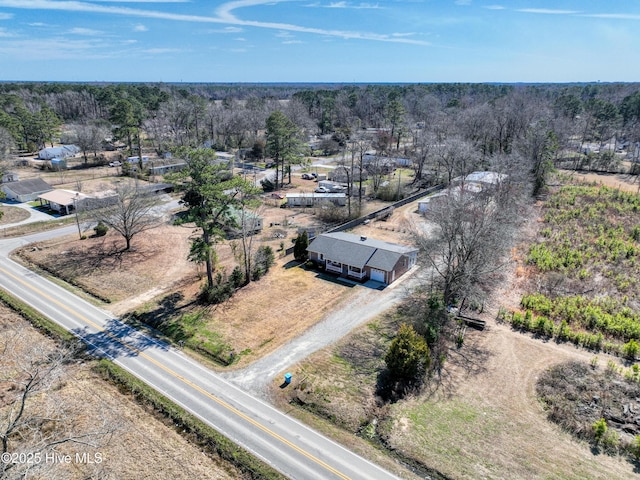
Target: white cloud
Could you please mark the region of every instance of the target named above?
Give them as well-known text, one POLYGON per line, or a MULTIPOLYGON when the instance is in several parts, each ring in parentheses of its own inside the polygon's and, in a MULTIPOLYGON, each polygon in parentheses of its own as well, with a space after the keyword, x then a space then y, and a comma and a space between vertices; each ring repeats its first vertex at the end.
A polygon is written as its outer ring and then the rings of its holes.
POLYGON ((15 35, 11 33, 6 31, 6 29, 2 28, 0 28, 0 38, 10 38, 15 36, 15 35))
POLYGON ((553 15, 572 15, 580 13, 579 11, 569 10, 546 9, 526 8, 524 9, 517 9, 516 11, 524 13, 544 14, 553 15))
POLYGON ((280 42, 285 45, 296 44, 301 44, 305 43, 299 40, 287 40, 287 41, 280 42))
POLYGON ((323 4, 318 2, 305 5, 305 7, 316 8, 343 9, 379 9, 383 8, 377 3, 370 3, 364 2, 356 3, 352 3, 344 1, 338 1, 336 2, 331 2, 327 4, 323 4))
POLYGON ((9 56, 31 61, 38 60, 76 60, 81 57, 84 60, 92 59, 117 58, 120 52, 113 50, 110 45, 106 45, 99 41, 92 39, 71 40, 63 38, 40 38, 36 39, 19 39, 0 43, 0 55, 9 56))
POLYGON ((392 36, 395 37, 405 37, 417 35, 416 34, 415 32, 408 32, 406 33, 393 33, 392 36))
POLYGON ((104 32, 96 30, 85 28, 80 27, 76 27, 69 30, 68 29, 68 33, 76 35, 93 36, 100 36, 104 35, 104 32))
POLYGON ((1 12, 0 13, 0 20, 7 20, 12 19, 14 15, 9 13, 1 12))
POLYGON ((456 0, 455 3, 457 5, 466 6, 471 5, 472 1, 470 0, 456 0))
POLYGON ((613 19, 628 20, 640 20, 640 15, 636 14, 583 14, 580 16, 595 18, 613 19))
POLYGON ((28 26, 35 27, 44 27, 48 26, 48 25, 42 22, 34 22, 32 23, 28 23, 28 26))
POLYGON ((148 27, 142 24, 138 24, 134 26, 133 30, 136 32, 144 32, 148 31, 148 27))
POLYGON ((175 48, 149 48, 151 49, 146 49, 142 50, 142 53, 156 55, 160 54, 175 53, 179 52, 182 50, 175 48))
POLYGON ((339 2, 333 2, 327 5, 326 4, 326 8, 337 8, 360 9, 377 9, 382 8, 377 4, 363 3, 355 4, 351 4, 344 1, 339 2))
MULTIPOLYGON (((352 39, 421 45, 428 45, 426 42, 403 38, 398 38, 384 33, 335 30, 302 26, 293 24, 245 20, 237 17, 234 12, 241 8, 264 5, 273 5, 289 0, 236 0, 224 3, 216 11, 217 16, 190 15, 154 10, 148 10, 76 1, 28 0, 0 0, 0 7, 9 7, 18 9, 68 11, 100 14, 121 15, 129 18, 136 17, 198 23, 217 23, 229 25, 282 30, 348 39, 352 39)), ((359 4, 366 6, 371 4, 359 4)))
POLYGON ((501 5, 490 5, 486 6, 483 6, 483 8, 491 10, 505 10, 506 7, 505 7, 501 5))

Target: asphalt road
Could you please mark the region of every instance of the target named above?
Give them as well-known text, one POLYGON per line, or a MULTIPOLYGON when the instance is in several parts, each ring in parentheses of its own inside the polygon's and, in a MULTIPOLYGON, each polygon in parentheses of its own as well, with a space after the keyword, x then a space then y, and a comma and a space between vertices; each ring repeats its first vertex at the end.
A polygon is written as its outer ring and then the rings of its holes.
POLYGON ((95 354, 109 358, 249 451, 292 479, 367 479, 384 480, 396 477, 256 398, 169 346, 125 325, 109 313, 94 306, 66 290, 8 259, 8 253, 18 246, 59 235, 74 233, 76 226, 0 242, 0 287, 12 294, 72 332, 88 344, 95 354))

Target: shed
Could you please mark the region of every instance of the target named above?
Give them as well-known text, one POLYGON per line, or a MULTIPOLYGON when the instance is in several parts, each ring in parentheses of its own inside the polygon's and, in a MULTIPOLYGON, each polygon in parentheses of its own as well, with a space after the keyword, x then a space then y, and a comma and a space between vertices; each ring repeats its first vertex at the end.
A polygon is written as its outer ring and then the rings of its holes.
POLYGON ((15 172, 9 171, 7 171, 3 173, 1 183, 4 183, 15 182, 19 181, 19 174, 15 172))

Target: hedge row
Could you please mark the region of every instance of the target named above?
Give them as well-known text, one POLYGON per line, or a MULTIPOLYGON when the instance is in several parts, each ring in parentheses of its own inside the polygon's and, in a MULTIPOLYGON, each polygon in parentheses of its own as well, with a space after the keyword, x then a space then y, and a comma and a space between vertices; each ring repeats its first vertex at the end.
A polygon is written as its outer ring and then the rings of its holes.
POLYGON ((118 386, 121 390, 132 394, 140 404, 146 405, 151 407, 165 418, 171 420, 171 424, 177 426, 187 434, 192 434, 196 444, 210 452, 214 452, 227 461, 233 464, 252 479, 279 480, 286 480, 284 476, 234 443, 226 437, 162 395, 140 380, 127 372, 110 361, 101 359, 94 368, 103 378, 118 386))
POLYGON ((66 344, 77 342, 77 338, 63 327, 45 317, 25 303, 4 291, 0 288, 0 302, 4 304, 15 311, 32 324, 37 329, 42 333, 47 336, 54 339, 59 340, 66 344))

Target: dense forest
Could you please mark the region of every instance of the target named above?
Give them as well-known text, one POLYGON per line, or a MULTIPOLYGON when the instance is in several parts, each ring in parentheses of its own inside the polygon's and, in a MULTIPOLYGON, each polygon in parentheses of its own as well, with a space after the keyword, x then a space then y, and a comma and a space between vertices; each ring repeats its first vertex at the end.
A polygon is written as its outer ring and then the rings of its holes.
POLYGON ((161 154, 176 147, 209 145, 220 150, 244 149, 251 156, 262 158, 265 154, 265 131, 267 119, 274 111, 281 111, 304 135, 304 141, 315 136, 320 153, 331 154, 355 148, 411 158, 418 181, 425 175, 426 166, 436 164, 446 178, 479 165, 492 165, 499 156, 517 155, 539 167, 544 162, 564 162, 574 168, 614 171, 632 168, 622 166, 624 160, 636 160, 639 155, 637 144, 640 140, 640 86, 636 84, 216 84, 94 84, 72 83, 0 83, 0 151, 6 159, 9 152, 33 152, 47 145, 59 142, 77 144, 86 155, 121 143, 132 152, 139 148, 151 149, 161 154))

